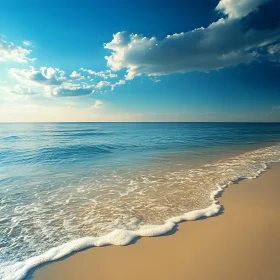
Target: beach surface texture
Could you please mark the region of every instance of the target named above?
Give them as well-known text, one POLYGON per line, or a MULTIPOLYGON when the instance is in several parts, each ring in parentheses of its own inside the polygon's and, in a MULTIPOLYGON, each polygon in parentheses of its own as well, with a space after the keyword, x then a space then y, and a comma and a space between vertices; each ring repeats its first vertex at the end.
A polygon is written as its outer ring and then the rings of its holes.
POLYGON ((79 279, 86 280, 97 279, 101 280, 156 279, 163 279, 221 280, 275 280, 280 279, 280 214, 280 164, 275 164, 270 166, 259 178, 242 180, 235 184, 229 186, 218 199, 222 207, 220 213, 214 217, 181 223, 171 234, 152 238, 141 238, 126 246, 118 246, 96 247, 74 254, 67 258, 45 265, 31 272, 27 278, 38 280, 60 279, 75 280, 79 279))

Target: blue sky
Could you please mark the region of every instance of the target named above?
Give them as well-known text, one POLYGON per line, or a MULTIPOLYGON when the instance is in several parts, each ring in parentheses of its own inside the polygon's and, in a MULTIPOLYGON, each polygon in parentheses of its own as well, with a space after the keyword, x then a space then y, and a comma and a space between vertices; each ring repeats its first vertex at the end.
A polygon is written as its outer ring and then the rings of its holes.
POLYGON ((238 0, 130 1, 87 1, 83 0, 61 1, 57 0, 41 1, 2 0, 0 11, 0 121, 280 121, 280 31, 279 0, 238 0))

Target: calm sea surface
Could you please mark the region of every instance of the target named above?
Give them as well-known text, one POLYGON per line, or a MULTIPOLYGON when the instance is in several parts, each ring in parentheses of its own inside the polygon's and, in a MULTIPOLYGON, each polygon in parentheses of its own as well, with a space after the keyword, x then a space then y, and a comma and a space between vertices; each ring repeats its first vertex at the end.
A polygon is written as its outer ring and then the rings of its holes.
POLYGON ((34 123, 12 124, 0 124, 0 279, 7 277, 9 271, 17 269, 17 264, 41 254, 54 247, 79 238, 89 236, 101 236, 118 228, 132 230, 136 230, 148 224, 162 224, 167 219, 193 210, 207 207, 213 203, 212 192, 216 190, 219 184, 226 184, 240 177, 252 177, 268 163, 280 160, 280 124, 212 123, 34 123))

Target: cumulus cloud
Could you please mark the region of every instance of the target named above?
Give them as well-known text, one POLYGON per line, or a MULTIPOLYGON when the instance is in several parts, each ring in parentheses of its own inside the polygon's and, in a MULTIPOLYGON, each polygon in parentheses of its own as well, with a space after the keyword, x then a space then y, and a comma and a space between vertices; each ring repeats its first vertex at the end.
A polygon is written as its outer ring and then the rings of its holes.
POLYGON ((97 89, 101 89, 105 87, 111 87, 111 83, 107 81, 101 81, 97 83, 96 87, 97 89))
POLYGON ((57 87, 53 90, 54 96, 59 97, 74 97, 88 95, 92 94, 94 91, 94 86, 90 85, 86 85, 76 84, 67 83, 67 84, 57 87))
MULTIPOLYGON (((65 76, 65 72, 57 68, 47 67, 42 67, 38 70, 34 69, 34 67, 30 67, 29 69, 24 69, 10 68, 9 73, 21 82, 26 88, 27 84, 30 88, 34 87, 37 88, 36 92, 46 96, 53 96, 57 97, 89 95, 94 92, 95 86, 82 82, 77 82, 85 78, 75 71, 72 72, 68 78, 65 76), (77 81, 76 83, 73 81, 77 81)), ((31 90, 21 92, 29 96, 31 90)))
POLYGON ((125 80, 120 80, 118 81, 114 83, 113 83, 106 81, 101 81, 97 83, 96 88, 98 89, 107 88, 105 87, 110 87, 112 91, 113 90, 114 90, 116 86, 123 85, 125 84, 125 80))
POLYGON ((31 50, 25 48, 20 46, 16 46, 14 43, 5 41, 4 39, 0 37, 0 62, 7 61, 12 61, 22 63, 26 63, 29 61, 35 60, 30 58, 29 59, 30 52, 31 54, 31 50))
POLYGON ((59 85, 63 83, 66 79, 65 74, 65 72, 57 68, 47 67, 41 67, 40 70, 35 70, 34 66, 29 68, 30 69, 23 69, 11 68, 9 71, 10 74, 19 80, 23 81, 24 82, 32 82, 37 84, 50 85, 59 85))
POLYGON ((230 18, 241 18, 256 10, 257 10, 258 7, 267 2, 269 2, 269 0, 220 0, 216 8, 216 10, 221 12, 228 16, 230 18))
POLYGON ((86 72, 91 75, 103 78, 104 79, 112 78, 116 78, 117 76, 118 75, 114 73, 113 74, 111 70, 101 71, 98 72, 90 69, 80 68, 80 70, 86 72))
POLYGON ((86 78, 79 73, 75 71, 74 71, 70 74, 70 78, 74 80, 82 80, 86 78))
MULTIPOLYGON (((12 68, 9 70, 9 74, 14 77, 19 81, 18 87, 21 87, 21 90, 17 89, 16 92, 12 92, 10 87, 10 93, 14 94, 30 96, 36 94, 48 97, 68 97, 73 96, 73 97, 89 95, 94 93, 96 91, 100 91, 106 88, 112 90, 117 86, 124 84, 125 82, 124 80, 120 80, 114 83, 106 80, 99 81, 94 83, 92 80, 87 78, 76 71, 72 71, 70 75, 65 75, 64 71, 58 68, 46 67, 42 67, 38 70, 33 67, 30 67, 26 69, 12 68)), ((110 75, 112 70, 102 72, 110 75)))
POLYGON ((243 4, 238 5, 238 1, 227 1, 221 0, 217 9, 222 10, 229 15, 229 17, 210 24, 207 28, 199 28, 188 32, 176 33, 168 36, 161 40, 154 37, 149 38, 136 34, 129 34, 125 32, 119 32, 113 35, 113 40, 103 46, 111 51, 111 55, 105 57, 108 65, 114 72, 123 69, 127 70, 126 80, 128 80, 143 74, 150 76, 156 76, 165 75, 173 73, 184 73, 194 71, 202 71, 207 72, 213 70, 218 70, 225 67, 238 65, 244 63, 249 63, 258 58, 256 51, 259 48, 273 43, 280 39, 280 27, 270 30, 259 30, 250 28, 246 30, 240 17, 245 15, 256 9, 263 1, 256 0, 252 1, 246 0, 242 1, 243 4))

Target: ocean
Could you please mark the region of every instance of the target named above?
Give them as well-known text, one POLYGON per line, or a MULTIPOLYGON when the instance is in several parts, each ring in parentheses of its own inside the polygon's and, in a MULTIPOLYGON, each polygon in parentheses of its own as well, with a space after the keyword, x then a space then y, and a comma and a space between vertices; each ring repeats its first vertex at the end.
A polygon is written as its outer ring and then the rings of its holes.
POLYGON ((225 187, 244 178, 255 178, 266 169, 268 163, 280 161, 280 124, 276 123, 1 123, 0 128, 0 279, 10 280, 23 279, 31 269, 43 263, 60 258, 74 252, 91 246, 116 245, 126 245, 138 236, 153 236, 163 234, 171 230, 180 220, 194 220, 201 217, 217 214, 221 208, 214 196, 225 187))

